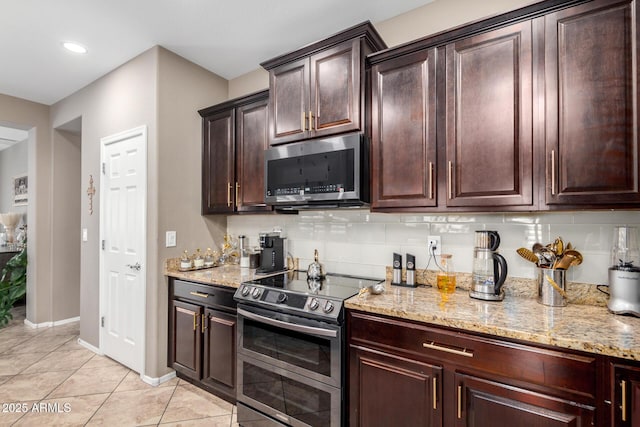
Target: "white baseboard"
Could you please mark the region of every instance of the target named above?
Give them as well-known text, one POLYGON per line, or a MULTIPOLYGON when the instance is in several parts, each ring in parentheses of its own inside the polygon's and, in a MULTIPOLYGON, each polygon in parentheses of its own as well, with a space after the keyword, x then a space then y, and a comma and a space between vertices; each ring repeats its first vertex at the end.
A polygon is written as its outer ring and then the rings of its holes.
POLYGON ((77 342, 82 346, 95 353, 99 355, 103 355, 103 354, 100 349, 94 346, 79 338, 78 338, 77 342))
POLYGON ((141 375, 140 377, 142 381, 146 383, 155 387, 176 377, 176 373, 177 372, 173 371, 161 377, 157 378, 150 377, 145 375, 141 375))
POLYGON ((24 324, 29 327, 33 329, 45 328, 54 326, 58 326, 79 321, 81 317, 72 317, 74 318, 65 319, 57 321, 53 321, 38 323, 37 324, 32 322, 27 319, 24 320, 24 324))

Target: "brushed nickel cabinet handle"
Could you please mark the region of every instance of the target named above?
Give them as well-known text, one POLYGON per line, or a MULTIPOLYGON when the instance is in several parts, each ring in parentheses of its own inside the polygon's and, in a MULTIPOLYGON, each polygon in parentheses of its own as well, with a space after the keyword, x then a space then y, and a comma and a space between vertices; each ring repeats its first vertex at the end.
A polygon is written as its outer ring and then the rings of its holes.
POLYGON ((227 195, 228 197, 227 202, 227 206, 230 207, 231 207, 231 193, 232 187, 231 183, 228 182, 227 189, 227 195))
POLYGON ((191 291, 190 294, 190 295, 204 298, 208 298, 209 294, 200 293, 195 291, 191 291))
POLYGON ((433 391, 432 389, 433 399, 433 409, 436 410, 437 410, 437 377, 434 376, 432 381, 432 385, 433 391))
POLYGON ((448 187, 449 199, 453 199, 453 184, 452 186, 453 169, 452 163, 450 160, 448 163, 448 187))
POLYGON ((556 194, 555 187, 556 189, 556 185, 555 156, 555 150, 552 150, 551 153, 551 194, 554 195, 556 194))
POLYGON ((428 183, 429 188, 428 191, 428 197, 429 199, 433 199, 433 192, 434 194, 433 187, 433 162, 429 162, 428 165, 429 182, 428 183))
POLYGON ((457 391, 457 418, 460 419, 462 418, 462 386, 458 384, 457 391))
POLYGON ((429 343, 422 343, 423 347, 426 348, 445 352, 453 354, 473 358, 473 351, 467 351, 467 349, 459 350, 439 345, 434 342, 429 343))
POLYGON ((626 413, 626 381, 622 380, 620 384, 621 386, 621 407, 620 405, 621 413, 621 418, 623 422, 627 422, 626 413))

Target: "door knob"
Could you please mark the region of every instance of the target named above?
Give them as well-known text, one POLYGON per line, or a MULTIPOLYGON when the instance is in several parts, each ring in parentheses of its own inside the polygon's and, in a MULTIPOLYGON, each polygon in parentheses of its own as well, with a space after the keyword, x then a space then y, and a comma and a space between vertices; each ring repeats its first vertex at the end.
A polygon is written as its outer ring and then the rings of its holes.
POLYGON ((134 265, 128 264, 126 266, 134 270, 139 271, 140 271, 141 267, 140 263, 138 262, 137 261, 134 265))

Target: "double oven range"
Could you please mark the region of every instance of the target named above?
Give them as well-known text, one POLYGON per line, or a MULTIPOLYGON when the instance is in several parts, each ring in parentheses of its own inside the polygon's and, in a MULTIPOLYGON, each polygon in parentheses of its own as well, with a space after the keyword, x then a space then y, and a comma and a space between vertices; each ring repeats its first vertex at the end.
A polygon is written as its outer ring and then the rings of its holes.
POLYGON ((343 426, 346 418, 345 410, 346 352, 343 302, 348 298, 357 294, 359 289, 382 281, 341 275, 327 275, 323 281, 308 280, 304 272, 287 272, 240 284, 234 296, 238 303, 238 335, 237 364, 238 386, 237 396, 238 422, 243 427, 286 426, 343 426))

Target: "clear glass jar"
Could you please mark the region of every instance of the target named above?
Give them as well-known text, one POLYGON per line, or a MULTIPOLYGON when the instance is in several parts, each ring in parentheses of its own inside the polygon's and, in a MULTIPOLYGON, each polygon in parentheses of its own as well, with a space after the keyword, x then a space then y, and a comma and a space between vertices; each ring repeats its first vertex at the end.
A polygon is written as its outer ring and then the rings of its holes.
POLYGON ((196 249, 196 252, 193 257, 193 266, 196 268, 203 268, 204 266, 204 259, 202 256, 200 249, 196 249))
POLYGON ((180 268, 185 270, 188 269, 192 268, 192 261, 188 254, 189 253, 186 249, 180 259, 180 268))
POLYGON ((455 272, 453 266, 452 254, 441 254, 440 259, 439 266, 439 270, 437 274, 437 286, 439 291, 443 294, 450 294, 454 292, 456 287, 456 279, 455 272))
POLYGON ((204 259, 204 267, 208 268, 213 267, 215 263, 214 256, 211 250, 211 248, 207 248, 207 251, 205 252, 204 259))

